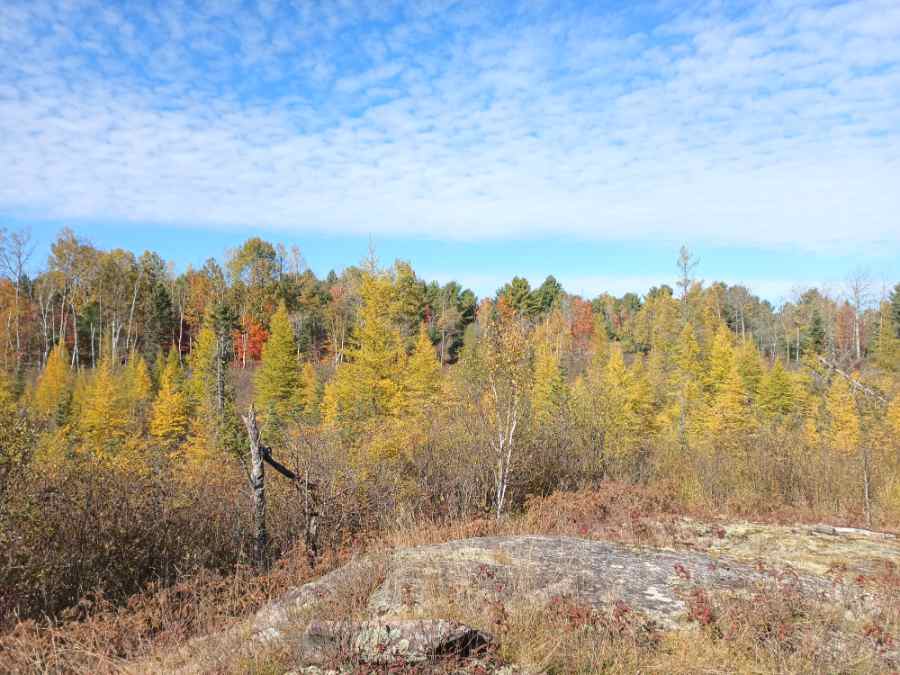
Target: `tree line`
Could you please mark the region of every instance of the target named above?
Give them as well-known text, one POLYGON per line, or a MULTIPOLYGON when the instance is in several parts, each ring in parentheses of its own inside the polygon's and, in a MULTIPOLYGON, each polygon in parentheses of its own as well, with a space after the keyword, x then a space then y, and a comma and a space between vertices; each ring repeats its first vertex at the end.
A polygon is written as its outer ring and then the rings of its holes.
MULTIPOLYGON (((53 242, 43 272, 28 276, 31 249, 27 232, 3 233, 0 313, 5 318, 0 389, 0 514, 6 531, 29 532, 36 550, 45 530, 21 526, 46 506, 27 485, 93 472, 137 483, 166 482, 166 508, 183 508, 206 485, 225 480, 221 494, 244 494, 248 439, 240 417, 253 403, 262 441, 315 490, 315 505, 285 493, 294 514, 271 546, 278 548, 340 532, 359 532, 377 521, 409 514, 438 518, 500 517, 532 495, 588 486, 607 479, 658 485, 682 503, 753 514, 790 506, 891 527, 900 521, 900 283, 876 302, 871 282, 856 274, 840 296, 811 288, 777 308, 743 287, 696 280, 696 262, 685 248, 679 253, 675 287, 591 298, 570 294, 552 277, 536 288, 518 276, 485 299, 453 282, 442 285, 421 279, 407 262, 381 267, 373 254, 360 264, 318 279, 298 251, 252 237, 226 257, 178 272, 153 252, 103 251, 66 229, 53 242)), ((247 528, 240 514, 230 528, 247 528)))

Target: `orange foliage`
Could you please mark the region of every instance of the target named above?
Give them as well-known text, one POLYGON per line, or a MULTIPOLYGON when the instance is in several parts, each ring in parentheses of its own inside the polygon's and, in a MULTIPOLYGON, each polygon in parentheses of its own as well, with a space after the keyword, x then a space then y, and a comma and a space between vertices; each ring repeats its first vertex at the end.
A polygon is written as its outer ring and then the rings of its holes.
POLYGON ((260 360, 263 346, 269 338, 269 332, 261 325, 249 317, 245 317, 242 321, 241 329, 232 331, 232 337, 237 361, 244 363, 249 360, 256 361, 260 360))
POLYGON ((573 339, 573 346, 578 352, 583 353, 587 351, 593 334, 594 324, 594 317, 592 304, 577 296, 573 296, 571 304, 571 332, 573 339))

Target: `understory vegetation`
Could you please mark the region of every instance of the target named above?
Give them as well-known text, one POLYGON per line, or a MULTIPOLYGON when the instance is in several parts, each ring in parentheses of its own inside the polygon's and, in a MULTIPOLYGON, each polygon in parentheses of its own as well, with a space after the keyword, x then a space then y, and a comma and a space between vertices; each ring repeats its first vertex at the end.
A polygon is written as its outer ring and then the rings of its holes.
MULTIPOLYGON (((664 285, 639 296, 584 298, 566 293, 551 276, 536 290, 519 277, 481 301, 457 284, 426 283, 402 261, 384 270, 374 258, 319 280, 294 252, 254 238, 231 253, 224 268, 214 260, 176 275, 156 254, 103 251, 65 230, 53 245, 46 270, 32 279, 24 273, 25 235, 4 239, 7 274, 0 282, 0 310, 6 319, 0 367, 0 659, 22 670, 101 670, 204 633, 357 552, 388 545, 512 531, 556 532, 642 543, 664 543, 666 519, 677 514, 838 523, 897 531, 900 519, 900 284, 878 303, 860 276, 840 298, 812 288, 777 309, 742 287, 696 281, 690 254, 683 249, 677 291, 664 285), (262 561, 254 552, 247 434, 239 417, 252 405, 260 420, 262 442, 297 481, 268 471, 267 540, 262 561)), ((528 643, 557 631, 613 636, 582 664, 547 651, 548 669, 558 672, 655 668, 673 672, 760 659, 772 670, 815 672, 832 657, 816 651, 828 635, 815 633, 825 610, 794 602, 787 589, 759 603, 698 596, 695 616, 705 649, 695 652, 691 639, 648 634, 622 615, 599 615, 561 600, 548 628, 535 633, 533 616, 509 617, 504 628, 532 658, 546 646, 528 643)), ((867 645, 897 633, 897 606, 881 623, 862 629, 867 645)))

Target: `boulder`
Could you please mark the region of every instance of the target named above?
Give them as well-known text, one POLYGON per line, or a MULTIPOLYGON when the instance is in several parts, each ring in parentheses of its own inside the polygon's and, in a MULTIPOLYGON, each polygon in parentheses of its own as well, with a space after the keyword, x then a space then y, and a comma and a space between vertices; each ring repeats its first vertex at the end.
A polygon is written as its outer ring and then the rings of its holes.
MULTIPOLYGON (((512 536, 467 539, 394 551, 380 564, 377 576, 370 569, 371 561, 360 559, 290 593, 257 613, 251 630, 258 641, 278 640, 297 612, 315 616, 315 607, 339 597, 349 588, 359 588, 362 579, 372 584, 361 599, 365 619, 387 622, 416 617, 433 619, 446 615, 447 604, 496 602, 504 605, 531 604, 540 606, 562 597, 580 605, 601 608, 623 605, 663 628, 673 628, 683 623, 687 612, 687 594, 695 585, 710 590, 742 590, 772 578, 774 571, 699 552, 639 548, 616 543, 554 536, 512 536)), ((793 574, 790 581, 803 592, 820 597, 833 595, 834 587, 829 580, 811 575, 793 574)))

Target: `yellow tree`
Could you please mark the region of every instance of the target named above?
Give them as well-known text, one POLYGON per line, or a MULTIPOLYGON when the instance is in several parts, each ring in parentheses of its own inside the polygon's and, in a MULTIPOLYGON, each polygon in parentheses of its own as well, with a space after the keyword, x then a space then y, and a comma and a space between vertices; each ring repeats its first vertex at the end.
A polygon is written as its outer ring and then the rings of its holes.
POLYGON ((591 338, 591 362, 589 367, 594 368, 595 372, 601 372, 605 365, 609 355, 609 336, 606 328, 606 324, 602 316, 597 316, 594 321, 594 326, 591 338))
POLYGON ((183 377, 177 351, 174 347, 169 352, 165 367, 161 373, 159 390, 153 406, 150 431, 160 444, 164 451, 171 452, 177 449, 184 441, 187 435, 189 424, 189 400, 183 389, 183 377))
POLYGON ((550 426, 557 420, 567 399, 566 385, 559 359, 551 345, 543 340, 537 347, 535 353, 534 378, 531 403, 534 423, 539 427, 550 426))
POLYGON ((626 367, 621 347, 617 342, 609 345, 607 361, 601 370, 594 364, 590 365, 584 377, 577 380, 573 389, 573 405, 576 424, 592 454, 591 460, 599 471, 604 469, 612 458, 622 463, 627 461, 638 444, 645 430, 641 423, 649 424, 650 392, 642 367, 636 364, 631 371, 626 367))
POLYGON ((29 464, 34 442, 33 431, 25 415, 21 414, 16 400, 11 391, 5 374, 0 374, 0 503, 5 502, 4 497, 8 486, 18 480, 29 464))
POLYGON ((202 409, 204 413, 210 413, 215 409, 216 387, 216 373, 217 339, 210 322, 206 320, 201 328, 193 345, 188 362, 190 374, 187 384, 187 390, 193 405, 202 409))
POLYGON ((390 278, 386 275, 368 271, 362 276, 360 288, 362 303, 350 348, 346 350, 345 361, 338 365, 333 380, 326 386, 323 402, 323 411, 326 424, 338 427, 350 438, 368 421, 376 421, 396 412, 401 378, 405 364, 405 354, 401 335, 393 324, 390 309, 393 305, 394 289, 390 278))
POLYGON ((479 342, 479 361, 484 375, 478 420, 483 426, 493 465, 494 483, 494 504, 497 516, 501 515, 505 504, 510 481, 517 459, 521 429, 529 404, 528 397, 532 386, 531 349, 527 327, 523 319, 501 301, 486 320, 482 338, 479 342))
POLYGON ((303 366, 301 374, 301 385, 300 390, 302 394, 302 399, 301 403, 307 420, 314 423, 318 421, 320 410, 320 394, 319 381, 315 367, 312 363, 307 361, 303 366))
POLYGON ((124 457, 126 448, 129 446, 130 426, 128 403, 122 379, 110 362, 109 358, 104 356, 83 391, 78 428, 80 434, 82 451, 104 461, 128 460, 133 459, 124 457))
POLYGON ((896 395, 889 405, 886 416, 886 421, 894 436, 895 440, 900 441, 900 395, 896 395))
POLYGON ((732 360, 730 368, 717 383, 711 400, 706 419, 706 428, 716 446, 733 447, 742 445, 746 440, 746 434, 752 431, 754 423, 749 404, 749 398, 736 361, 732 360))
POLYGON ((400 406, 402 413, 408 416, 421 416, 427 414, 437 402, 441 387, 441 368, 437 355, 424 323, 420 329, 414 349, 409 359, 403 374, 400 401, 400 406))
POLYGON ((848 382, 843 377, 835 377, 829 389, 826 401, 826 408, 828 415, 828 428, 827 439, 833 449, 846 454, 853 454, 858 450, 861 437, 861 422, 856 403, 848 382))
POLYGON ((681 331, 674 352, 674 369, 672 381, 672 393, 671 400, 663 414, 663 421, 670 427, 674 426, 674 431, 682 450, 687 449, 690 433, 697 425, 703 402, 702 391, 704 376, 699 347, 692 324, 686 321, 681 331))
POLYGON ((220 445, 218 441, 218 420, 220 413, 217 404, 217 363, 218 347, 216 335, 208 316, 196 337, 188 360, 189 376, 185 384, 185 390, 190 406, 194 413, 190 420, 188 436, 185 452, 187 459, 196 467, 200 467, 213 459, 220 445))
POLYGON ((264 421, 280 429, 287 421, 298 418, 306 395, 303 389, 302 371, 297 358, 297 352, 293 330, 285 304, 282 302, 270 320, 270 336, 262 350, 261 363, 255 377, 255 397, 257 406, 264 421))
POLYGON ((712 397, 730 376, 732 369, 736 367, 735 353, 732 344, 732 335, 729 329, 723 324, 719 324, 718 330, 716 331, 709 351, 708 366, 705 385, 708 392, 712 397))
POLYGON ((796 392, 791 376, 784 368, 779 358, 763 375, 759 383, 757 404, 764 416, 770 417, 785 416, 793 412, 796 402, 796 392))
POLYGON ((136 434, 142 435, 146 432, 149 410, 153 396, 152 390, 153 386, 149 370, 143 356, 139 353, 133 351, 123 372, 124 382, 124 399, 129 411, 129 418, 136 434))
POLYGON ((633 448, 636 430, 640 420, 637 409, 634 383, 631 372, 626 368, 621 347, 616 344, 612 347, 602 382, 602 389, 599 393, 601 400, 599 408, 604 430, 604 444, 608 453, 618 458, 625 458, 633 448))
POLYGON ((64 343, 60 341, 52 350, 43 371, 38 379, 34 394, 33 407, 39 419, 44 422, 52 422, 60 426, 65 423, 68 415, 71 398, 71 390, 72 380, 69 361, 69 356, 64 343))
POLYGON ((746 392, 751 401, 756 399, 764 371, 763 369, 762 358, 755 344, 752 340, 744 340, 735 351, 735 360, 746 392))

